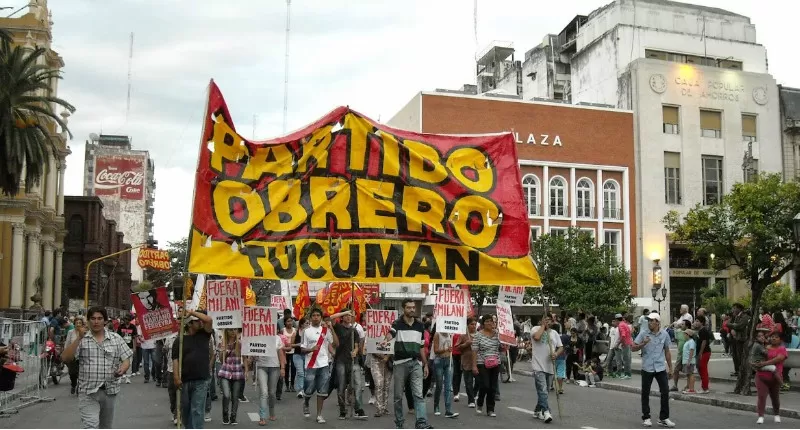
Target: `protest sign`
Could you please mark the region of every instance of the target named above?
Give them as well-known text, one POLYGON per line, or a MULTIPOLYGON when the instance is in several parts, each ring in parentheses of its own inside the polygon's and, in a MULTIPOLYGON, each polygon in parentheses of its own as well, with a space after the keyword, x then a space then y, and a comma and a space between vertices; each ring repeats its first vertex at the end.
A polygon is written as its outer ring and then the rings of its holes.
POLYGON ((461 289, 442 288, 438 290, 436 305, 434 309, 434 315, 436 326, 436 331, 446 333, 466 333, 467 329, 467 315, 470 309, 469 302, 469 291, 461 289))
POLYGON ((382 345, 393 323, 398 317, 398 312, 395 310, 366 310, 366 347, 367 353, 390 354, 394 354, 394 340, 390 341, 387 345, 382 345))
POLYGON ((499 292, 497 302, 516 306, 523 305, 524 293, 524 287, 518 286, 501 286, 499 292))
POLYGON ((226 279, 224 280, 206 280, 206 286, 207 308, 208 315, 213 318, 213 325, 214 329, 242 328, 242 313, 244 306, 244 301, 241 283, 240 279, 226 279))
POLYGON ((281 311, 285 309, 289 309, 289 306, 286 297, 281 295, 272 295, 271 298, 271 305, 269 306, 276 308, 281 311))
POLYGON ((253 278, 365 283, 388 282, 428 282, 541 286, 541 282, 530 255, 529 224, 525 211, 515 139, 511 133, 461 136, 426 134, 395 129, 372 120, 346 107, 339 107, 312 124, 282 138, 263 141, 251 141, 236 131, 231 113, 217 84, 210 82, 195 178, 188 270, 195 273, 214 273, 253 278))
POLYGON ((260 306, 246 306, 244 309, 242 323, 242 341, 241 354, 253 356, 276 356, 278 331, 275 314, 280 311, 272 307, 260 306))
POLYGON ((157 340, 165 338, 174 333, 178 333, 178 324, 174 317, 172 306, 169 300, 169 296, 165 287, 160 287, 146 291, 131 294, 131 298, 142 337, 146 340, 157 340))
POLYGON ((513 318, 510 306, 510 304, 498 302, 496 306, 499 339, 501 343, 512 345, 517 345, 514 329, 513 318))

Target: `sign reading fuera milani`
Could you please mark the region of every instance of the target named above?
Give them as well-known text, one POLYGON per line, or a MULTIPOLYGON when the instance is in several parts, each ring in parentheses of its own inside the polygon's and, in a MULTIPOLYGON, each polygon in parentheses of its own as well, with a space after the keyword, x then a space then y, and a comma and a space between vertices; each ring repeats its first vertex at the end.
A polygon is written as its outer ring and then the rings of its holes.
POLYGON ((699 79, 695 78, 676 77, 675 82, 679 87, 683 96, 691 97, 708 98, 716 100, 724 100, 738 102, 740 94, 744 94, 745 90, 745 85, 727 82, 710 80, 704 84, 699 79))
POLYGON ((523 141, 524 140, 521 139, 525 137, 525 133, 513 132, 515 138, 515 142, 519 144, 529 144, 545 146, 563 146, 559 135, 540 134, 530 133, 527 134, 527 139, 523 141))

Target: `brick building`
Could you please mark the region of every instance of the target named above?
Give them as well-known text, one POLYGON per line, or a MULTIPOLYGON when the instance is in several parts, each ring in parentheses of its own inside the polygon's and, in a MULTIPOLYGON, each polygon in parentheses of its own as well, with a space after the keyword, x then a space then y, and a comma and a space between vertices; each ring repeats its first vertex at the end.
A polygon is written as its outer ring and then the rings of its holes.
MULTIPOLYGON (((84 293, 84 280, 86 265, 91 261, 102 256, 114 253, 130 247, 124 240, 124 234, 117 230, 116 221, 106 219, 103 215, 103 204, 99 197, 67 196, 65 200, 65 218, 69 232, 64 241, 63 274, 63 284, 65 292, 64 306, 68 306, 71 312, 83 307, 84 293)), ((123 309, 130 309, 131 267, 130 254, 124 253, 119 256, 103 260, 92 265, 90 273, 90 285, 89 298, 90 306, 96 304, 110 308, 123 309)))
POLYGON ((390 126, 417 132, 445 134, 473 134, 512 132, 516 139, 523 191, 533 240, 543 234, 563 234, 571 226, 584 230, 595 238, 598 245, 608 245, 615 250, 620 262, 632 273, 633 293, 636 297, 638 285, 636 212, 635 201, 635 161, 633 133, 633 114, 629 111, 600 107, 524 101, 515 96, 474 95, 474 88, 461 91, 420 92, 388 122, 390 126))

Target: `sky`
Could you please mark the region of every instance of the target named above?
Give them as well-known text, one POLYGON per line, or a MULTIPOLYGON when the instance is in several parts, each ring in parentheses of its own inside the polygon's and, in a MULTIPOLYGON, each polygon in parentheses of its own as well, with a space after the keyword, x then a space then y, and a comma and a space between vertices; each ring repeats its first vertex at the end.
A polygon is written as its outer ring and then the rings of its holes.
MULTIPOLYGON (((155 237, 162 247, 189 234, 193 187, 207 84, 212 77, 223 92, 239 132, 249 138, 264 139, 283 135, 286 1, 277 0, 49 0, 53 21, 53 47, 66 61, 58 94, 78 108, 68 123, 74 137, 69 143, 72 153, 67 159, 66 195, 82 194, 84 143, 90 133, 131 135, 135 148, 149 150, 156 166, 155 237), (130 32, 134 33, 130 113, 126 116, 130 32)), ((296 130, 344 104, 374 119, 386 122, 418 92, 440 88, 456 89, 475 80, 475 54, 494 40, 513 41, 518 59, 524 59, 524 52, 540 43, 547 33, 559 33, 576 14, 586 15, 611 0, 569 0, 555 3, 529 0, 478 0, 476 37, 473 0, 357 0, 342 2, 323 0, 293 0, 291 10, 287 130, 296 130)), ((697 0, 691 3, 722 8, 751 18, 757 29, 757 42, 767 47, 770 73, 783 85, 800 86, 800 62, 790 28, 796 28, 800 2, 780 2, 780 9, 764 7, 765 3, 749 0, 697 0)), ((0 0, 0 6, 22 7, 28 0, 0 0)))

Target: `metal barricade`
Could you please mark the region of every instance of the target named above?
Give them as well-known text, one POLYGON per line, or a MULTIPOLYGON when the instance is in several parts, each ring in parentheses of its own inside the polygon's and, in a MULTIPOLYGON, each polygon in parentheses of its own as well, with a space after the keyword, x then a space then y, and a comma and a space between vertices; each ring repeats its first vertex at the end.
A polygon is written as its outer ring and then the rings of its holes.
POLYGON ((54 398, 45 397, 44 392, 49 374, 48 360, 46 356, 45 345, 47 337, 47 327, 42 321, 29 321, 4 318, 0 318, 0 342, 7 346, 7 353, 0 358, 0 418, 16 413, 22 408, 36 403, 53 401, 54 398))

